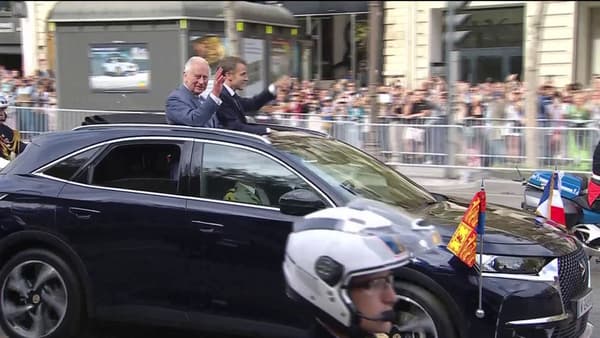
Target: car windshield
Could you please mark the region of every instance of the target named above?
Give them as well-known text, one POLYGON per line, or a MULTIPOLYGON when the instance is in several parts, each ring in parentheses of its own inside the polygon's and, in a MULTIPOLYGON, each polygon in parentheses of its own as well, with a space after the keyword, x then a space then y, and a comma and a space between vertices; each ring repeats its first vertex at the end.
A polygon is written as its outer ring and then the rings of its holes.
POLYGON ((357 197, 367 198, 408 209, 419 208, 436 202, 435 198, 428 192, 392 168, 374 159, 365 153, 338 140, 289 132, 281 132, 269 136, 274 147, 300 160, 303 164, 350 200, 357 197))

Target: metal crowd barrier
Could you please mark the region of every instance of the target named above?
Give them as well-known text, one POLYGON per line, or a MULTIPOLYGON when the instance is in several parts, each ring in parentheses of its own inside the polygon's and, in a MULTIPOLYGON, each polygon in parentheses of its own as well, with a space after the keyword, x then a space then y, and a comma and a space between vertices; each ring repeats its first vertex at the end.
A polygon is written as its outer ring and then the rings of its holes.
MULTIPOLYGON (((311 113, 307 114, 261 114, 254 117, 257 122, 261 121, 316 130, 328 133, 334 137, 357 147, 365 149, 370 133, 374 132, 376 136, 376 156, 391 164, 399 164, 448 166, 448 155, 449 131, 454 129, 456 137, 455 166, 479 168, 493 168, 514 170, 515 166, 522 166, 526 159, 525 154, 526 127, 515 121, 500 119, 466 119, 454 125, 448 125, 445 116, 413 119, 394 117, 379 117, 377 121, 371 122, 368 116, 358 117, 351 117, 347 115, 322 115, 311 113)), ((592 154, 600 138, 599 123, 595 121, 559 120, 538 120, 538 125, 535 129, 535 137, 538 154, 538 168, 551 168, 557 166, 564 170, 582 171, 591 172, 592 154)), ((69 130, 81 125, 85 116, 120 113, 116 111, 103 111, 64 109, 49 106, 43 107, 21 107, 11 106, 8 110, 7 124, 20 131, 23 139, 27 141, 37 135, 48 132, 69 130)), ((123 113, 145 113, 128 111, 123 113)))
MULTIPOLYGON (((357 120, 344 116, 332 116, 322 119, 317 115, 292 116, 288 114, 270 118, 271 122, 323 131, 328 133, 334 137, 364 149, 369 133, 372 129, 377 137, 377 156, 391 164, 400 164, 448 166, 448 154, 449 130, 454 129, 456 137, 455 166, 477 168, 492 168, 512 170, 517 166, 521 166, 526 162, 525 144, 527 127, 523 126, 517 121, 502 119, 466 119, 454 125, 448 125, 445 116, 411 119, 392 117, 381 117, 373 124, 366 118, 357 120)), ((552 168, 556 166, 565 170, 590 172, 593 152, 600 139, 600 122, 591 120, 537 120, 538 127, 534 127, 537 150, 538 168, 552 168)))
POLYGON ((7 119, 6 124, 12 128, 19 130, 24 141, 29 141, 34 137, 43 133, 70 130, 81 125, 86 116, 120 113, 137 113, 144 114, 148 112, 122 112, 116 111, 94 110, 64 109, 54 106, 49 105, 40 107, 9 106, 7 109, 7 119))

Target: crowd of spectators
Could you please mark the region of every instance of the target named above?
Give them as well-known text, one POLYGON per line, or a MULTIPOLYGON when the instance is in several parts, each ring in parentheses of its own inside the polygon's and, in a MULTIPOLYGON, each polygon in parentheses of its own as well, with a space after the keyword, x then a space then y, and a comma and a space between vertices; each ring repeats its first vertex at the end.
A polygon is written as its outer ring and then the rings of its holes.
MULTIPOLYGON (((525 150, 524 141, 526 83, 520 82, 517 75, 511 75, 501 81, 490 79, 483 83, 472 85, 466 82, 457 82, 455 87, 457 107, 453 122, 462 126, 460 137, 465 151, 473 155, 469 164, 488 166, 499 156, 509 163, 522 162, 525 150)), ((410 91, 400 82, 378 87, 376 97, 379 104, 378 118, 375 122, 405 125, 401 132, 391 133, 387 127, 387 146, 392 152, 399 151, 403 153, 402 161, 443 162, 440 156, 427 156, 427 154, 445 154, 446 133, 440 128, 431 128, 427 126, 447 124, 448 86, 441 77, 433 77, 410 91), (405 127, 414 123, 416 127, 405 127)), ((539 130, 537 134, 542 158, 550 159, 571 156, 580 151, 583 158, 591 151, 600 137, 597 133, 583 128, 597 127, 600 120, 600 76, 594 75, 589 86, 574 83, 558 88, 550 77, 538 88, 536 105, 539 130)), ((363 122, 369 115, 370 108, 368 90, 364 87, 358 88, 351 80, 343 79, 324 86, 312 81, 295 81, 292 92, 279 94, 278 100, 263 109, 265 114, 275 119, 282 118, 303 120, 317 118, 321 121, 338 120, 363 122)), ((331 125, 321 123, 320 128, 327 132, 331 125)))
POLYGON ((5 96, 13 106, 26 106, 39 107, 50 104, 55 104, 56 100, 55 83, 52 71, 37 71, 35 75, 29 76, 23 76, 19 70, 14 70, 6 69, 4 66, 0 65, 1 94, 5 96))
POLYGON ((54 74, 50 71, 37 71, 33 76, 23 76, 20 70, 12 70, 0 65, 0 93, 8 100, 9 106, 18 108, 18 114, 13 114, 9 111, 9 119, 13 127, 24 132, 26 137, 28 132, 42 132, 52 130, 53 114, 49 114, 44 108, 48 108, 56 106, 56 95, 54 74))
MULTIPOLYGON (((300 81, 294 78, 291 92, 279 92, 277 99, 262 108, 262 118, 269 118, 275 121, 295 120, 307 127, 329 132, 336 128, 350 135, 352 143, 361 147, 365 129, 357 130, 347 122, 374 122, 385 126, 378 129, 383 150, 393 154, 400 154, 399 161, 443 164, 447 152, 448 128, 434 127, 447 125, 448 86, 441 77, 433 77, 410 90, 400 80, 377 88, 378 119, 370 121, 370 97, 366 88, 349 79, 330 81, 300 81)), ((525 151, 524 138, 526 85, 515 74, 501 80, 491 79, 477 85, 458 81, 454 87, 457 106, 452 123, 462 126, 459 135, 463 151, 471 154, 469 165, 491 166, 500 157, 506 162, 522 162, 525 151)), ((600 136, 595 130, 600 124, 600 75, 594 75, 589 85, 574 83, 558 88, 550 77, 538 88, 536 105, 539 129, 536 135, 542 157, 549 159, 577 156, 587 158, 600 136)), ((1 94, 7 98, 11 106, 18 107, 20 119, 15 124, 16 128, 26 131, 52 130, 50 118, 40 108, 56 106, 55 80, 52 72, 38 71, 34 76, 22 76, 20 71, 7 69, 0 64, 1 94)))

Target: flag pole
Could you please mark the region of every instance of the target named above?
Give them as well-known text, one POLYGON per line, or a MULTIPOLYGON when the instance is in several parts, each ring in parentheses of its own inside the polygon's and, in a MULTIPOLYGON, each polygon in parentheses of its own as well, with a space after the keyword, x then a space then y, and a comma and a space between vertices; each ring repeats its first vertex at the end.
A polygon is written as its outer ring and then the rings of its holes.
MULTIPOLYGON (((479 289, 478 300, 478 307, 476 311, 476 317, 480 319, 484 318, 485 312, 482 307, 482 271, 483 267, 482 263, 483 249, 484 240, 483 239, 484 234, 483 225, 478 223, 478 227, 481 227, 482 231, 479 235, 480 239, 480 243, 479 266, 479 281, 478 285, 479 289)), ((481 191, 484 191, 484 179, 482 176, 481 187, 481 191)))
POLYGON ((550 179, 548 183, 550 187, 548 201, 547 210, 547 214, 550 219, 552 219, 551 214, 552 216, 552 210, 551 212, 554 190, 554 173, 553 171, 550 179))

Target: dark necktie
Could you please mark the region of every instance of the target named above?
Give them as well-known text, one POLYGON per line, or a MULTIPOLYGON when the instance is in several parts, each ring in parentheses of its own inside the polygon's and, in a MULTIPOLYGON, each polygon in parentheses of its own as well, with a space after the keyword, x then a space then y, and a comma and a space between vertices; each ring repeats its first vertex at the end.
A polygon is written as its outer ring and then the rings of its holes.
POLYGON ((233 101, 240 113, 244 114, 244 111, 239 101, 239 97, 235 92, 234 95, 232 97, 233 101))

